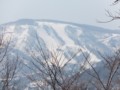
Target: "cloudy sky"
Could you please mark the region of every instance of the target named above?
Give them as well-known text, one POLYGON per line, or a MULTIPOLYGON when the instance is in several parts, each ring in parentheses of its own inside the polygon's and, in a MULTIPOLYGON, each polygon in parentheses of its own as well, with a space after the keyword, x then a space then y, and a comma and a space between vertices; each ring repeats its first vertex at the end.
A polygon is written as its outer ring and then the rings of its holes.
POLYGON ((115 6, 111 5, 113 0, 0 0, 0 24, 3 24, 8 22, 15 21, 19 19, 48 19, 57 20, 73 22, 83 24, 87 24, 99 26, 109 28, 118 28, 120 25, 120 21, 116 21, 109 23, 98 23, 95 21, 100 20, 108 20, 107 16, 105 14, 105 10, 108 9, 112 11, 113 12, 114 10, 119 8, 119 5, 115 6))

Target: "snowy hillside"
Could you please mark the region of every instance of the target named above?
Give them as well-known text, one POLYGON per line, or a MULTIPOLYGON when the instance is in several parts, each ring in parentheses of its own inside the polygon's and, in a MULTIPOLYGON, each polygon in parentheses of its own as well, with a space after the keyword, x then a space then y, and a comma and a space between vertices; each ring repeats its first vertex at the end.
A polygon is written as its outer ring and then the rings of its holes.
MULTIPOLYGON (((44 48, 48 48, 46 49, 53 50, 64 51, 64 54, 66 58, 70 55, 75 52, 79 49, 83 49, 81 50, 86 53, 90 53, 91 52, 92 61, 99 61, 100 59, 97 55, 96 51, 99 51, 103 53, 108 53, 113 51, 114 49, 119 48, 120 44, 120 30, 111 30, 103 28, 87 25, 78 24, 66 22, 57 21, 43 20, 36 20, 22 19, 24 20, 20 20, 13 22, 1 25, 0 28, 0 32, 3 33, 4 33, 4 38, 8 38, 7 39, 11 37, 13 39, 10 41, 13 41, 15 45, 14 47, 14 51, 21 54, 22 55, 27 57, 27 55, 25 53, 25 48, 28 47, 32 50, 35 48, 38 41, 37 39, 39 39, 41 47, 44 48)), ((79 59, 82 56, 78 55, 72 63, 76 63, 79 59)))
MULTIPOLYGON (((41 57, 39 50, 42 48, 46 55, 50 52, 60 53, 62 53, 62 60, 64 61, 59 62, 60 66, 61 66, 75 54, 76 52, 77 54, 69 63, 68 67, 64 69, 68 71, 66 75, 69 75, 66 77, 68 77, 72 70, 76 71, 80 68, 76 69, 76 68, 80 66, 80 64, 84 63, 85 60, 83 55, 81 54, 90 54, 91 58, 90 62, 92 63, 90 64, 94 63, 94 67, 96 67, 96 69, 101 69, 101 70, 105 67, 102 67, 102 59, 99 55, 98 52, 102 53, 103 54, 112 54, 113 51, 119 48, 120 48, 120 30, 112 30, 88 25, 78 24, 67 22, 48 20, 37 20, 23 19, 17 21, 8 23, 6 24, 0 25, 0 36, 1 34, 0 39, 3 35, 3 39, 7 42, 7 41, 11 41, 10 42, 9 48, 7 52, 10 57, 8 60, 12 59, 11 56, 15 56, 18 55, 21 62, 21 59, 23 64, 22 69, 20 66, 20 71, 21 72, 17 73, 18 78, 16 79, 15 77, 15 81, 21 81, 19 86, 18 84, 18 87, 22 90, 39 90, 33 85, 38 81, 32 82, 31 82, 25 77, 25 73, 27 75, 36 76, 36 74, 30 71, 26 65, 30 67, 35 68, 31 65, 34 65, 29 61, 32 60, 36 60, 31 58, 31 53, 36 55, 38 57, 37 58, 41 57), (80 53, 77 53, 80 49, 83 53, 79 52, 80 53), (74 64, 77 67, 73 69, 74 64)), ((85 63, 85 68, 90 68, 88 62, 86 65, 85 63)), ((59 53, 57 58, 61 58, 61 54, 60 55, 59 53)), ((83 79, 87 78, 84 74, 83 79)), ((103 71, 103 76, 105 76, 103 71)), ((89 70, 91 69, 86 69, 89 70)), ((81 70, 80 73, 82 72, 81 70)))

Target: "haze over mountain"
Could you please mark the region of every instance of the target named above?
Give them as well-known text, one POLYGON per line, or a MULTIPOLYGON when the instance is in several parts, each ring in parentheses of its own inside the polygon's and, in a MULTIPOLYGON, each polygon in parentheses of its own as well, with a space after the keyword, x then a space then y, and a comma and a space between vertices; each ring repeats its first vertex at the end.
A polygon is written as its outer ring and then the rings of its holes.
MULTIPOLYGON (((25 48, 28 47, 32 50, 36 47, 38 40, 39 39, 41 47, 43 48, 47 48, 49 50, 58 50, 62 52, 64 52, 65 56, 68 56, 72 54, 78 50, 78 49, 82 49, 84 53, 90 53, 91 51, 91 54, 93 61, 97 61, 101 59, 97 56, 96 50, 97 51, 104 53, 108 53, 113 51, 115 49, 120 47, 117 46, 120 46, 120 30, 112 30, 98 27, 94 26, 78 24, 74 23, 60 21, 46 20, 37 20, 27 19, 23 19, 17 21, 8 23, 6 24, 0 25, 0 31, 1 33, 5 33, 4 36, 5 38, 12 37, 11 41, 13 41, 15 45, 14 48, 15 52, 23 54, 25 54, 25 48)), ((74 59, 76 59, 74 63, 76 63, 77 59, 81 56, 79 55, 74 59)))
MULTIPOLYGON (((30 53, 33 52, 39 57, 40 56, 39 51, 42 47, 42 49, 46 54, 50 52, 60 52, 63 54, 63 58, 64 58, 62 62, 66 62, 69 58, 80 50, 84 53, 86 54, 90 54, 91 58, 91 63, 96 63, 96 69, 99 65, 100 66, 102 67, 101 63, 102 59, 99 55, 98 52, 102 53, 103 54, 112 54, 115 50, 119 48, 120 44, 120 30, 112 30, 104 28, 88 25, 72 23, 73 22, 68 22, 49 20, 38 20, 26 19, 22 19, 14 22, 10 22, 5 24, 0 25, 0 34, 3 35, 3 38, 6 42, 10 40, 10 47, 9 45, 10 50, 8 53, 12 56, 16 55, 20 56, 20 61, 21 59, 23 63, 28 65, 32 67, 29 61, 33 59, 30 57, 30 53)), ((84 62, 84 58, 81 52, 79 52, 76 57, 75 57, 69 63, 71 68, 74 65, 80 65, 77 63, 81 63, 84 62)), ((19 78, 22 77, 21 81, 22 80, 24 79, 24 84, 29 86, 29 81, 25 80, 25 77, 20 73, 18 74, 19 78)), ((24 73, 29 73, 28 69, 25 67, 24 66, 22 70, 26 72, 24 73)), ((27 90, 26 87, 23 87, 23 89, 27 90)), ((89 65, 87 65, 85 66, 89 68, 89 65)), ((68 70, 70 69, 68 68, 67 68, 68 70)))

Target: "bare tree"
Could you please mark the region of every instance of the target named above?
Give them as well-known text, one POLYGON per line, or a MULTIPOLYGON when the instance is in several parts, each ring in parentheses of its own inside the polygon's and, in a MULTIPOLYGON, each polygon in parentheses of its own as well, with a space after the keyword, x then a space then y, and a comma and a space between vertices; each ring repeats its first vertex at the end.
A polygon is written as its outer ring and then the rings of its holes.
POLYGON ((7 41, 4 37, 5 32, 4 34, 3 32, 0 36, 0 89, 3 90, 15 90, 13 89, 15 86, 15 78, 17 73, 18 67, 20 64, 18 56, 11 56, 10 52, 11 50, 10 46, 11 40, 11 39, 10 37, 7 41))
MULTIPOLYGON (((26 51, 28 52, 28 53, 32 59, 31 60, 31 65, 25 64, 31 71, 32 73, 28 75, 26 75, 29 80, 37 86, 35 87, 37 87, 43 90, 89 90, 90 88, 100 90, 112 90, 116 88, 120 88, 119 85, 120 80, 117 78, 120 77, 120 50, 119 50, 113 54, 109 55, 104 55, 98 52, 98 56, 99 54, 102 60, 100 65, 102 66, 98 67, 94 67, 96 66, 91 62, 90 58, 91 60, 90 54, 86 54, 80 49, 69 58, 64 57, 64 52, 58 51, 53 50, 51 51, 47 49, 42 47, 38 37, 37 35, 36 37, 38 44, 35 48, 33 52, 31 49, 26 51), (68 62, 71 62, 80 52, 83 56, 84 61, 81 65, 81 62, 78 63, 73 66, 67 67, 71 64, 68 62), (89 69, 87 68, 86 70, 86 65, 89 65, 90 68, 89 69), (70 71, 67 69, 71 69, 70 71)), ((97 65, 100 63, 94 63, 97 65)))
MULTIPOLYGON (((115 12, 114 13, 114 14, 108 10, 106 10, 106 15, 111 19, 107 21, 105 21, 105 23, 110 22, 115 20, 119 20, 120 18, 120 10, 115 12)), ((120 0, 116 0, 113 2, 113 6, 114 5, 118 4, 120 0)))
POLYGON ((118 3, 120 0, 115 0, 114 3, 118 3))
POLYGON ((113 55, 105 55, 105 56, 100 53, 99 54, 103 59, 103 61, 101 63, 101 67, 98 69, 92 65, 89 61, 89 56, 87 56, 83 55, 85 56, 87 61, 91 68, 91 70, 87 72, 89 75, 93 77, 93 79, 91 83, 95 89, 96 88, 98 90, 119 90, 120 88, 120 83, 118 83, 118 79, 120 76, 120 52, 119 50, 113 55))
POLYGON ((8 58, 2 65, 2 70, 0 74, 0 78, 1 78, 0 82, 1 84, 0 85, 2 89, 3 90, 14 90, 14 88, 18 89, 17 88, 15 84, 16 84, 15 78, 18 76, 16 76, 18 72, 18 67, 20 64, 19 60, 18 62, 18 57, 17 57, 15 58, 13 59, 15 60, 11 60, 8 58))
POLYGON ((31 62, 32 66, 26 65, 33 73, 30 75, 26 75, 28 79, 36 84, 37 86, 38 87, 43 90, 76 90, 87 90, 87 88, 86 88, 88 83, 84 83, 84 81, 80 81, 81 77, 85 71, 86 62, 85 60, 82 64, 80 63, 75 64, 72 66, 70 66, 70 62, 81 52, 81 49, 78 49, 78 51, 72 55, 71 56, 70 58, 66 58, 64 54, 64 52, 53 50, 51 51, 45 48, 42 48, 41 43, 38 37, 37 35, 36 37, 38 44, 35 51, 27 50, 28 53, 32 59, 31 62))

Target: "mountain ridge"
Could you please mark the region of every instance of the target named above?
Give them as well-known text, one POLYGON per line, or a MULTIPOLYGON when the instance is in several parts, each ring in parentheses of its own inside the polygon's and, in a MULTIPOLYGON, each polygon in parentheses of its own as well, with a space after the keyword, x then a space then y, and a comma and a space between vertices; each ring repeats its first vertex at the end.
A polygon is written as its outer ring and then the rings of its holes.
MULTIPOLYGON (((68 74, 72 72, 75 65, 75 67, 74 71, 77 71, 82 64, 85 64, 84 69, 88 69, 88 71, 91 70, 90 64, 85 61, 86 59, 84 55, 89 55, 90 57, 89 61, 95 68, 97 70, 101 69, 102 70, 104 69, 103 64, 103 59, 98 52, 99 52, 103 55, 111 55, 112 57, 112 53, 116 50, 120 48, 120 30, 114 30, 102 28, 94 26, 87 25, 77 24, 59 22, 53 21, 55 22, 49 21, 44 21, 23 19, 24 20, 20 20, 13 22, 11 22, 6 24, 0 25, 0 35, 3 35, 3 39, 7 41, 7 40, 11 40, 11 42, 9 46, 10 50, 11 51, 7 52, 10 57, 10 58, 18 56, 19 60, 23 63, 22 70, 20 67, 20 71, 18 74, 18 78, 23 80, 24 82, 20 83, 23 85, 23 90, 27 90, 26 88, 30 87, 31 82, 27 81, 27 78, 21 73, 25 72, 27 76, 28 75, 32 75, 31 71, 32 70, 25 66, 33 67, 34 69, 33 64, 34 60, 41 60, 45 61, 41 58, 41 47, 43 51, 46 57, 47 57, 48 63, 50 62, 55 63, 53 62, 52 61, 54 57, 48 55, 52 52, 58 55, 57 58, 59 60, 60 67, 64 66, 65 62, 68 62, 68 64, 65 69, 65 70, 68 74), (72 56, 77 53, 75 57, 71 59, 72 56), (30 55, 33 54, 33 57, 30 55), (79 52, 77 51, 82 50, 79 52), (35 59, 34 57, 35 54, 35 59), (67 61, 70 60, 69 62, 67 61)), ((85 75, 85 77, 89 78, 89 77, 85 75)), ((104 74, 101 76, 105 76, 104 74)))
MULTIPOLYGON (((15 43, 15 47, 13 49, 18 52, 25 54, 26 54, 24 48, 28 47, 32 50, 33 50, 37 43, 37 40, 38 38, 41 43, 42 47, 45 48, 49 49, 49 50, 54 48, 55 50, 64 51, 64 55, 66 58, 70 56, 78 49, 80 48, 86 53, 90 53, 91 51, 91 55, 93 59, 93 61, 97 61, 100 59, 97 54, 94 50, 99 51, 103 53, 107 53, 111 52, 120 46, 120 30, 114 30, 102 28, 94 26, 81 24, 69 23, 61 21, 47 20, 41 20, 25 19, 21 19, 23 20, 18 20, 14 22, 1 25, 0 26, 0 33, 2 33, 2 29, 6 34, 5 35, 6 39, 7 37, 12 35, 12 38, 15 43), (11 34, 6 32, 10 32, 13 34, 11 34), (37 38, 36 37, 36 36, 37 33, 37 38)), ((74 61, 77 62, 79 58, 81 58, 79 54, 75 59, 74 61)), ((29 57, 27 56, 26 56, 24 57, 29 57)))
MULTIPOLYGON (((18 20, 6 23, 1 24, 0 26, 12 24, 23 22, 24 23, 28 23, 32 22, 32 23, 37 21, 42 22, 56 23, 60 24, 58 23, 63 24, 69 24, 80 27, 81 26, 86 26, 99 28, 103 29, 107 29, 109 28, 105 28, 98 26, 86 24, 81 24, 73 22, 65 21, 58 20, 46 19, 18 19, 18 20)), ((118 29, 109 29, 112 30, 120 30, 118 29)))

